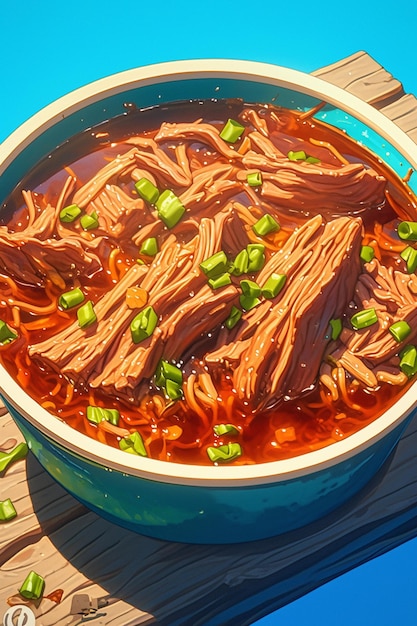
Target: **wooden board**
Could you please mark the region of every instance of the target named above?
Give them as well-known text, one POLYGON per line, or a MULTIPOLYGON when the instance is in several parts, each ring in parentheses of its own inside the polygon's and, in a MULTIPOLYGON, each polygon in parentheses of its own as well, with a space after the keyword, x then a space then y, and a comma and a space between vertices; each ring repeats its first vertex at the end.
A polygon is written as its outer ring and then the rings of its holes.
MULTIPOLYGON (((230 546, 191 546, 154 540, 121 529, 87 510, 55 483, 32 456, 16 463, 0 478, 0 501, 12 495, 18 514, 14 520, 1 526, 0 545, 0 618, 13 600, 22 581, 31 569, 38 571, 46 580, 46 595, 57 589, 63 589, 62 601, 58 604, 45 598, 37 608, 32 604, 38 626, 76 625, 89 621, 98 626, 131 626, 157 624, 172 626, 193 626, 246 625, 312 590, 331 579, 417 535, 417 464, 414 459, 417 446, 417 418, 410 426, 391 457, 373 481, 353 502, 310 527, 288 535, 253 543, 230 546), (86 608, 86 615, 77 612, 86 608)), ((326 68, 319 69, 315 74, 354 93, 384 111, 417 142, 417 102, 414 96, 404 94, 401 84, 365 53, 360 52, 326 68)), ((0 408, 0 449, 9 449, 23 439, 7 411, 0 408)))

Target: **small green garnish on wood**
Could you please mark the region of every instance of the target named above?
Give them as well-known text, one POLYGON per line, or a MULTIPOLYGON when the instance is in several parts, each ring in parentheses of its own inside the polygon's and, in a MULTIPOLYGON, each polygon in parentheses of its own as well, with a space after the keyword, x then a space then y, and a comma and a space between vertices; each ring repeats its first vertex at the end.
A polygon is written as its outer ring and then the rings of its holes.
POLYGON ((0 451, 0 474, 4 472, 11 464, 18 460, 25 458, 28 452, 28 445, 24 442, 19 444, 9 452, 4 452, 0 451))
POLYGON ((45 585, 45 582, 42 576, 41 576, 34 571, 31 571, 28 575, 19 589, 19 593, 25 598, 29 600, 37 600, 42 597, 45 585))
POLYGON ((15 508, 10 498, 0 502, 0 522, 6 522, 10 521, 16 517, 17 513, 15 508))

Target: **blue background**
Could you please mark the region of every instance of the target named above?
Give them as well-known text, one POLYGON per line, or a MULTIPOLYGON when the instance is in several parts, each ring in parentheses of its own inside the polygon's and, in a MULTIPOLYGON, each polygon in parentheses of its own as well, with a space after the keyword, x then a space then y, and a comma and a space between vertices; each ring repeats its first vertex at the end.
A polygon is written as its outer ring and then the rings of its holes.
MULTIPOLYGON (((417 94, 416 47, 417 4, 374 1, 281 3, 276 0, 242 0, 228 3, 223 0, 212 0, 208 3, 183 0, 159 2, 76 0, 64 4, 49 0, 0 1, 1 44, 0 63, 0 141, 35 112, 58 97, 93 80, 140 65, 187 58, 237 58, 273 63, 308 72, 334 62, 359 50, 365 50, 403 83, 406 92, 417 94)), ((413 540, 387 554, 372 561, 341 577, 258 622, 258 626, 274 624, 304 626, 343 626, 354 623, 358 626, 416 625, 417 621, 416 581, 417 541, 413 540)))

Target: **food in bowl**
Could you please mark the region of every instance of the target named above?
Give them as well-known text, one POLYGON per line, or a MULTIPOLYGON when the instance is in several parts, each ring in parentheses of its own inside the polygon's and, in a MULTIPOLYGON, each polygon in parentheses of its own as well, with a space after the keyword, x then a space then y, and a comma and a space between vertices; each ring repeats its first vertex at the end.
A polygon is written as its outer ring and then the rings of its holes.
POLYGON ((314 117, 322 105, 303 112, 268 104, 247 104, 239 100, 209 99, 138 110, 131 104, 126 113, 72 138, 30 171, 4 204, 0 232, 0 343, 0 360, 27 393, 58 418, 86 435, 132 454, 175 463, 206 465, 246 465, 280 460, 310 452, 346 438, 377 418, 408 389, 417 370, 417 248, 416 197, 408 185, 375 155, 345 134, 314 117))

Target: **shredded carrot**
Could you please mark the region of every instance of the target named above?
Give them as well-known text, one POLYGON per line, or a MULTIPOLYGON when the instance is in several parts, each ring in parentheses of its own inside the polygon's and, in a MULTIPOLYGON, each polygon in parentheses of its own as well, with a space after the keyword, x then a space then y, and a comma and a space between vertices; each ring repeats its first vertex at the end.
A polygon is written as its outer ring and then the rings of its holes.
POLYGON ((183 432, 182 428, 176 425, 174 425, 162 429, 163 438, 169 440, 175 440, 177 439, 181 436, 183 432))
POLYGON ((250 150, 251 146, 251 141, 249 137, 247 135, 243 140, 240 146, 237 151, 238 153, 243 154, 244 154, 250 150))
POLYGON ((98 425, 98 428, 108 433, 121 437, 125 437, 129 436, 130 433, 128 429, 121 427, 119 427, 106 420, 102 420, 98 425))
POLYGON ((319 140, 316 140, 310 137, 309 141, 314 145, 327 148, 342 164, 348 165, 349 161, 344 157, 341 154, 331 143, 319 140))

